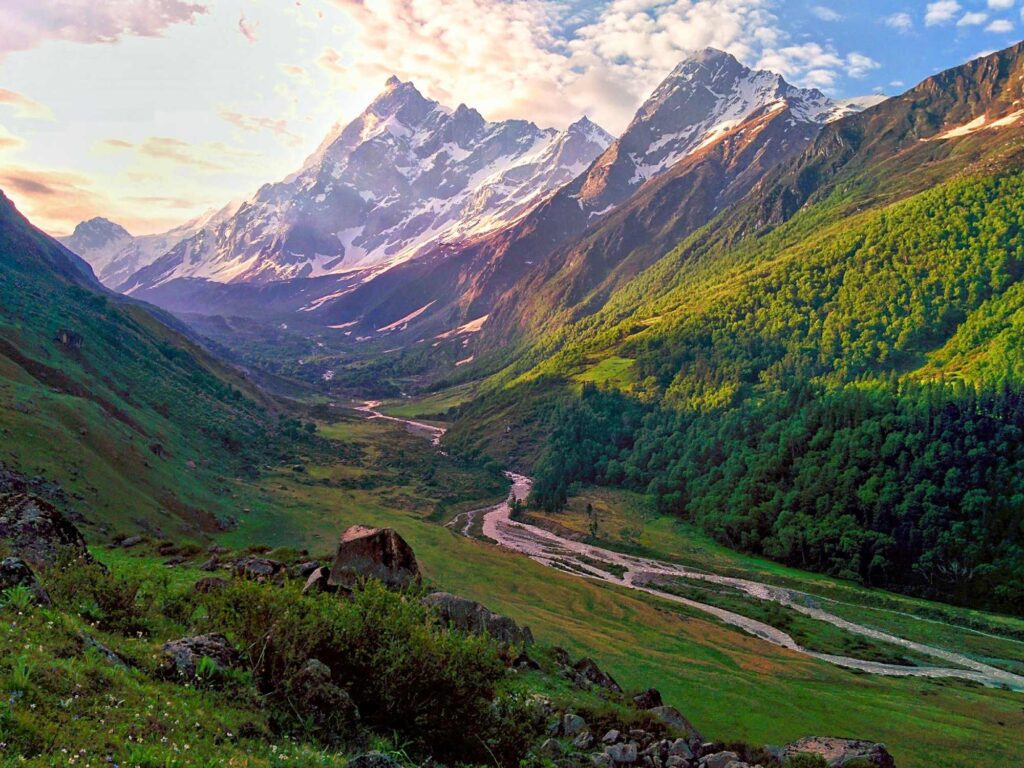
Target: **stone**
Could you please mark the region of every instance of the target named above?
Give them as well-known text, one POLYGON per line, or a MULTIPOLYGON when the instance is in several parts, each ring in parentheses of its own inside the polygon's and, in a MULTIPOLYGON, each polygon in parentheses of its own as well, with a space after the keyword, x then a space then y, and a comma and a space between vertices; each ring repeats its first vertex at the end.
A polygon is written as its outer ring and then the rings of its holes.
POLYGON ((27 588, 32 594, 34 602, 39 605, 46 606, 51 605, 51 601, 47 593, 28 564, 21 557, 5 557, 0 560, 0 591, 21 586, 27 588))
POLYGON ((201 660, 205 657, 210 658, 219 668, 232 668, 238 663, 238 654, 222 634, 207 634, 178 639, 164 644, 162 650, 164 658, 159 670, 166 677, 175 677, 188 681, 194 680, 201 660))
POLYGON ((317 659, 309 659, 288 684, 288 700, 298 711, 306 723, 312 725, 318 732, 321 739, 333 744, 340 743, 353 732, 359 720, 359 711, 347 692, 333 682, 333 674, 329 667, 317 659))
POLYGON ((783 760, 799 754, 815 754, 821 756, 831 768, 842 768, 850 762, 857 761, 879 768, 895 768, 894 760, 883 744, 862 740, 842 738, 818 737, 808 737, 787 745, 783 750, 783 760))
POLYGON ((36 568, 56 565, 66 557, 92 563, 93 559, 88 551, 84 538, 78 529, 50 503, 38 497, 26 493, 17 492, 0 495, 0 540, 32 567, 36 568))
POLYGON ((671 730, 684 737, 687 741, 692 743, 701 741, 702 737, 699 732, 676 708, 669 706, 660 706, 648 710, 655 718, 661 722, 671 730))
POLYGON ((175 567, 184 563, 186 560, 185 558, 179 555, 175 555, 164 562, 164 566, 169 567, 175 567))
POLYGON ((218 556, 214 555, 199 566, 199 570, 206 572, 214 572, 220 565, 220 561, 218 556))
POLYGON ((572 665, 571 658, 568 652, 563 648, 555 646, 551 650, 552 655, 556 663, 561 667, 571 667, 572 665))
POLYGON ((242 578, 263 582, 272 580, 284 570, 284 564, 278 561, 256 556, 249 556, 236 561, 234 568, 235 575, 242 578))
POLYGON ((377 579, 390 589, 403 589, 420 582, 420 571, 414 552, 396 531, 390 528, 373 528, 362 526, 352 526, 344 532, 338 545, 330 573, 329 584, 336 587, 352 588, 365 579, 377 579))
POLYGON ((138 535, 130 536, 122 540, 120 544, 121 547, 127 549, 137 546, 145 541, 145 537, 138 535))
POLYGON ((672 742, 668 749, 668 755, 671 757, 677 757, 689 761, 695 757, 694 753, 688 742, 684 738, 679 738, 672 742))
POLYGON ((435 592, 423 598, 422 603, 436 610, 442 622, 460 631, 481 635, 487 634, 503 646, 528 646, 533 644, 532 633, 528 627, 520 627, 514 620, 494 612, 477 602, 445 592, 435 592))
POLYGON ((643 710, 647 710, 663 706, 663 701, 660 692, 654 688, 650 688, 633 697, 633 702, 637 709, 643 710))
POLYGON ((566 736, 574 736, 584 731, 587 727, 586 721, 579 715, 571 713, 566 713, 562 719, 562 733, 566 736))
POLYGON ((596 768, 609 768, 612 763, 611 758, 606 754, 602 752, 591 755, 591 764, 596 768))
POLYGON ((594 745, 595 741, 593 734, 589 731, 583 731, 576 736, 572 743, 574 748, 582 751, 589 750, 594 745))
POLYGON ((355 756, 348 761, 346 768, 402 768, 402 764, 396 759, 377 751, 373 751, 355 756))
POLYGON ((195 591, 204 594, 209 594, 224 589, 228 584, 228 580, 218 577, 205 577, 197 581, 194 585, 195 591))
POLYGON ((541 754, 551 758, 555 758, 560 757, 563 753, 563 749, 560 742, 553 738, 547 738, 540 747, 540 752, 541 754))
POLYGON ((636 763, 638 756, 638 749, 636 744, 631 742, 608 745, 604 750, 614 764, 625 765, 636 763))
POLYGON ((614 744, 621 740, 621 732, 615 729, 610 729, 602 738, 602 742, 606 744, 614 744))
POLYGON ((326 593, 333 593, 339 590, 329 583, 330 571, 325 567, 320 567, 313 571, 308 577, 302 591, 303 594, 326 593))
POLYGON ((315 571, 321 567, 319 562, 314 561, 307 561, 294 566, 293 570, 297 578, 306 579, 315 571))
POLYGON ((703 768, 725 768, 729 763, 739 761, 739 755, 731 751, 723 751, 701 758, 699 765, 703 768))
POLYGON ((653 738, 651 734, 641 729, 631 729, 629 732, 629 739, 636 742, 642 747, 646 747, 652 742, 653 738))
POLYGON ((585 687, 591 685, 613 692, 621 693, 622 689, 612 677, 600 669, 592 659, 586 657, 578 661, 573 667, 576 674, 577 681, 585 687))
POLYGON ((512 666, 518 669, 533 670, 537 670, 541 669, 540 664, 530 657, 525 650, 522 650, 512 663, 512 666))
POLYGON ((112 650, 94 638, 84 633, 79 633, 78 637, 84 648, 90 648, 97 652, 108 662, 118 667, 125 669, 129 668, 128 663, 112 650))
POLYGON ((678 755, 669 755, 664 762, 665 768, 687 768, 691 765, 691 760, 678 755))

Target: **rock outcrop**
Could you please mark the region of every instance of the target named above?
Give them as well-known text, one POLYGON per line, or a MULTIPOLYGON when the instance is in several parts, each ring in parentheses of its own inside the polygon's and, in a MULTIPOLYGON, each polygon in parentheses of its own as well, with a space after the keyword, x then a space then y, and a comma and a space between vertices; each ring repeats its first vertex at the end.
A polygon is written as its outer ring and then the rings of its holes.
POLYGON ((396 531, 390 528, 373 528, 361 526, 352 526, 344 532, 338 545, 328 581, 331 587, 351 589, 365 579, 377 579, 391 589, 404 589, 420 581, 420 570, 413 550, 396 531))
POLYGON ((51 604, 50 598, 27 563, 21 557, 6 557, 0 560, 0 593, 4 590, 19 586, 27 588, 32 594, 35 602, 40 605, 47 606, 51 604))
POLYGON ((219 634, 207 634, 183 638, 165 643, 162 649, 164 656, 160 669, 161 674, 166 677, 191 681, 195 679, 200 664, 203 658, 208 658, 214 662, 219 669, 230 669, 238 663, 238 654, 225 637, 219 634))
POLYGON ((249 556, 234 562, 234 572, 237 577, 247 579, 264 582, 273 580, 285 570, 284 564, 276 560, 255 556, 249 556))
POLYGON ((595 661, 587 657, 579 660, 572 668, 575 674, 575 678, 578 686, 585 688, 593 686, 615 693, 622 693, 622 689, 616 681, 608 674, 599 668, 595 661))
POLYGON ((501 644, 507 646, 528 646, 533 644, 533 635, 528 627, 520 627, 514 620, 494 612, 477 602, 445 592, 436 592, 425 597, 422 603, 436 610, 441 621, 460 631, 488 635, 501 644))
POLYGON ((865 740, 823 737, 807 737, 786 746, 783 750, 783 760, 799 754, 815 754, 823 758, 831 768, 842 768, 855 761, 860 765, 865 764, 881 768, 895 768, 895 762, 884 745, 865 740))
POLYGON ((63 558, 76 558, 92 563, 84 538, 78 529, 50 503, 38 497, 24 493, 16 492, 0 496, 0 540, 32 567, 43 567, 55 565, 63 558))

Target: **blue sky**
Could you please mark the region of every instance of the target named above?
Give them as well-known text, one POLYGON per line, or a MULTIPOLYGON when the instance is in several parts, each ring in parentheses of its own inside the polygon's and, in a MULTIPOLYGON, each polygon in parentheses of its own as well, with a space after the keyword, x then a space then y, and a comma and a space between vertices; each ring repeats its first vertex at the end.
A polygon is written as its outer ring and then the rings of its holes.
POLYGON ((712 46, 729 50, 748 65, 775 69, 798 85, 816 85, 836 97, 897 93, 932 73, 1016 42, 1021 34, 1023 0, 936 0, 932 2, 758 0, 239 0, 4 0, 0 9, 0 186, 30 217, 52 232, 66 232, 80 219, 104 214, 139 234, 168 228, 208 209, 252 194, 262 183, 278 180, 297 168, 335 123, 353 118, 393 74, 415 82, 426 95, 453 106, 464 101, 492 119, 523 117, 560 128, 586 113, 613 133, 622 130, 639 103, 690 49, 712 46))

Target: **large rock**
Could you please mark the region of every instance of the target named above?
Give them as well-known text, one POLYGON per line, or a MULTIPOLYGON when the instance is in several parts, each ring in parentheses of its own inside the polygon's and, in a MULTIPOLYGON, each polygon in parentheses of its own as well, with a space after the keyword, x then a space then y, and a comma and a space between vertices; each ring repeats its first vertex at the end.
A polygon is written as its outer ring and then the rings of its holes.
POLYGON ((675 707, 669 706, 652 707, 648 712, 656 718, 672 731, 686 739, 691 744, 702 742, 702 736, 689 720, 680 713, 675 707))
POLYGON ((288 700, 307 725, 312 725, 318 732, 320 739, 332 744, 340 743, 351 736, 359 720, 359 711, 347 692, 334 683, 331 669, 317 659, 309 659, 302 668, 288 683, 288 700))
POLYGON ((271 581, 284 572, 285 565, 278 561, 257 556, 249 556, 238 560, 234 565, 234 572, 237 577, 252 580, 263 582, 271 581))
POLYGON ((654 708, 663 706, 663 701, 660 692, 654 688, 650 688, 633 697, 634 705, 641 710, 649 710, 654 708))
POLYGON ((420 581, 420 570, 413 551, 397 532, 389 528, 372 528, 361 526, 352 526, 343 533, 335 555, 328 582, 331 586, 351 589, 364 579, 377 579, 392 589, 402 589, 420 581))
POLYGON ((35 602, 40 605, 47 606, 51 604, 50 598, 27 563, 21 557, 6 557, 0 560, 0 591, 20 586, 27 588, 32 594, 35 602))
POLYGON ((638 757, 638 748, 636 743, 630 742, 611 745, 605 748, 605 753, 615 765, 629 765, 635 763, 638 757))
POLYGON ((478 634, 487 634, 503 645, 529 646, 533 643, 532 633, 528 627, 520 627, 514 620, 494 612, 479 603, 444 592, 437 592, 426 596, 423 600, 424 604, 436 610, 442 621, 458 630, 478 634))
POLYGON ((599 668, 597 664, 590 657, 585 657, 577 662, 573 667, 577 683, 582 687, 595 686, 616 693, 622 693, 622 689, 612 677, 599 668))
POLYGON ((92 563, 84 538, 77 528, 46 500, 24 493, 17 492, 0 495, 0 540, 32 567, 52 566, 65 558, 76 558, 92 563))
POLYGON ((200 663, 203 658, 209 658, 221 669, 233 668, 238 662, 238 654, 225 637, 219 634, 208 634, 183 638, 165 643, 162 649, 164 658, 159 671, 166 677, 174 677, 188 681, 194 680, 200 663))
POLYGON ((884 745, 865 740, 823 737, 807 737, 786 746, 783 750, 783 758, 789 758, 799 754, 815 754, 821 756, 831 768, 842 768, 851 762, 857 761, 881 768, 895 768, 895 762, 884 745))
POLYGON ((730 764, 739 762, 740 759, 737 753, 730 751, 722 751, 706 756, 701 759, 699 764, 700 768, 727 768, 730 764))

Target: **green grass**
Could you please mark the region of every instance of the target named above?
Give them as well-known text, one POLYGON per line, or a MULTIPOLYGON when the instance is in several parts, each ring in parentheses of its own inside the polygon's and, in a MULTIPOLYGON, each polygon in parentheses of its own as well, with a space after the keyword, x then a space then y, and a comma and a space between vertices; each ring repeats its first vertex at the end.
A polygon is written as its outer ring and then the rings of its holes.
POLYGON ((596 363, 574 377, 576 381, 608 385, 623 388, 636 382, 635 360, 613 355, 600 360, 596 363))

